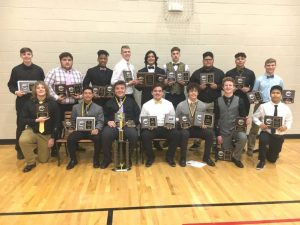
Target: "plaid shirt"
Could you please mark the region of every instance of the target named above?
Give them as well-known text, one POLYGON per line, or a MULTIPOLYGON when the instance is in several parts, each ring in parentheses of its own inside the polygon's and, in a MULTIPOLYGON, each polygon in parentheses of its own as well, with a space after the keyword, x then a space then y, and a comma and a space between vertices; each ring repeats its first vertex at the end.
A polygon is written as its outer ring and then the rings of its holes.
MULTIPOLYGON (((45 82, 48 86, 49 87, 50 95, 56 100, 58 99, 58 95, 55 92, 55 88, 54 86, 58 84, 66 84, 67 76, 70 75, 69 84, 82 84, 83 80, 83 77, 79 71, 77 70, 72 69, 67 71, 60 67, 58 67, 49 71, 45 78, 45 82)), ((63 104, 73 104, 77 101, 75 99, 71 97, 67 97, 62 103, 63 104)))

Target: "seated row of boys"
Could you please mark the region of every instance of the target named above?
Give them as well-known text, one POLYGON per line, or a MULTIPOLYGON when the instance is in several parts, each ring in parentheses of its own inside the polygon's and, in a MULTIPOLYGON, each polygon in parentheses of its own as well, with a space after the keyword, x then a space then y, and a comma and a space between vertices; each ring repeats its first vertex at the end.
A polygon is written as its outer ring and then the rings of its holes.
MULTIPOLYGON (((114 140, 118 138, 118 131, 114 118, 116 112, 124 113, 127 120, 134 120, 135 127, 124 127, 124 138, 130 142, 130 152, 135 148, 138 140, 138 133, 137 126, 143 116, 157 116, 157 128, 141 129, 142 145, 147 157, 145 166, 150 167, 156 159, 152 147, 152 139, 157 138, 166 138, 169 144, 166 154, 166 161, 170 166, 175 167, 174 157, 177 146, 181 149, 179 163, 182 167, 186 166, 186 157, 188 137, 205 139, 205 147, 203 161, 210 166, 216 166, 210 156, 213 141, 213 129, 203 126, 199 127, 193 126, 187 129, 175 128, 165 128, 164 123, 165 115, 172 115, 178 117, 183 114, 189 115, 191 122, 196 114, 207 110, 204 103, 198 100, 198 85, 194 83, 187 84, 187 99, 181 102, 175 110, 171 102, 163 98, 163 86, 156 84, 152 87, 152 98, 143 105, 141 111, 134 99, 126 96, 126 83, 122 81, 117 81, 114 86, 115 97, 107 101, 103 109, 92 101, 93 97, 93 91, 91 87, 84 87, 83 92, 83 99, 80 103, 73 106, 72 115, 73 121, 79 116, 95 117, 95 129, 91 131, 75 131, 70 134, 67 141, 70 154, 70 160, 67 166, 68 170, 74 168, 78 162, 76 156, 77 141, 83 138, 93 139, 94 145, 93 168, 108 168, 111 161, 111 146, 114 140), (99 162, 100 144, 104 154, 103 162, 99 162)), ((20 145, 25 157, 26 165, 22 172, 30 172, 36 165, 33 149, 38 148, 38 157, 40 162, 46 162, 49 157, 49 149, 54 145, 54 141, 60 122, 59 109, 56 102, 50 98, 48 86, 42 81, 38 81, 33 88, 33 100, 26 103, 23 110, 22 119, 27 127, 22 133, 20 140, 20 145), (49 116, 36 118, 36 106, 46 102, 48 106, 49 116)), ((283 145, 285 131, 291 127, 292 119, 291 111, 281 100, 282 86, 273 86, 270 91, 271 101, 261 105, 254 115, 253 120, 262 130, 259 141, 259 162, 256 169, 263 169, 266 159, 270 162, 275 163, 283 145), (269 128, 262 122, 265 115, 282 117, 282 126, 275 130, 269 128)), ((246 132, 235 131, 235 117, 242 117, 247 118, 247 125, 249 121, 242 99, 234 95, 235 83, 233 78, 225 77, 222 83, 224 94, 216 100, 214 109, 215 119, 215 132, 218 142, 225 149, 232 149, 232 162, 239 168, 244 167, 240 157, 247 140, 246 132), (232 139, 236 140, 233 147, 232 139)))

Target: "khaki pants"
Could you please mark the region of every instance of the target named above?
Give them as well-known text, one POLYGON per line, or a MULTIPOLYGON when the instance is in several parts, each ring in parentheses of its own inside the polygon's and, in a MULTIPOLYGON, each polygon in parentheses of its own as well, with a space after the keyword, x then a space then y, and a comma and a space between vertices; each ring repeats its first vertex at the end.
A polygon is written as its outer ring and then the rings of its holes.
POLYGON ((35 163, 35 155, 33 151, 33 150, 37 148, 38 150, 38 158, 41 163, 43 163, 47 162, 49 158, 49 154, 48 141, 50 139, 50 135, 43 135, 38 133, 34 133, 32 129, 33 128, 27 127, 22 133, 19 140, 20 146, 25 158, 26 163, 27 165, 31 165, 35 163))

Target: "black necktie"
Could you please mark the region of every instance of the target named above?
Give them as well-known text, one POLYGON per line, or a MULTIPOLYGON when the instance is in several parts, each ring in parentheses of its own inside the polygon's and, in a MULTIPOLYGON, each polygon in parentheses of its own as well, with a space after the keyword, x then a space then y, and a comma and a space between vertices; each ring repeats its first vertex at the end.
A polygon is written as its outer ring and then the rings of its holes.
MULTIPOLYGON (((278 105, 274 105, 275 109, 274 110, 274 116, 277 116, 278 114, 278 110, 277 112, 278 105)), ((275 128, 272 128, 271 131, 272 134, 275 134, 276 130, 275 128)))
POLYGON ((154 66, 148 66, 148 69, 154 69, 154 66))
POLYGON ((271 76, 267 76, 267 79, 274 78, 274 75, 269 75, 271 76))
POLYGON ((173 63, 173 66, 178 66, 180 64, 178 63, 173 63))

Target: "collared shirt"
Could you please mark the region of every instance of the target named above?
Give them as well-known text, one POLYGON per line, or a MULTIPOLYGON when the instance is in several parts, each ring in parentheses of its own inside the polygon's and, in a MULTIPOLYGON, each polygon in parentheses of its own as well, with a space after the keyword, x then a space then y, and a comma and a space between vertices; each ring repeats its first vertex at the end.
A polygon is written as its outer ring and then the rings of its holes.
MULTIPOLYGON (((134 68, 134 66, 129 62, 122 58, 115 66, 113 70, 113 72, 111 80, 111 84, 114 85, 118 80, 122 80, 125 81, 123 73, 123 71, 127 71, 130 70, 132 74, 133 78, 134 79, 135 79, 134 68), (130 64, 127 64, 128 63, 130 64)), ((129 86, 126 82, 126 90, 125 94, 133 94, 134 90, 132 86, 129 86)))
POLYGON ((155 66, 156 65, 149 66, 151 65, 147 65, 148 72, 150 73, 154 73, 155 71, 155 66), (148 68, 150 67, 154 67, 154 68, 148 68))
MULTIPOLYGON (((263 104, 262 103, 253 115, 253 122, 259 126, 264 122, 264 116, 273 116, 274 114, 275 106, 273 105, 278 105, 277 110, 277 115, 278 117, 282 117, 282 125, 284 125, 289 129, 290 129, 292 124, 292 120, 293 120, 291 111, 287 105, 281 102, 277 104, 276 104, 271 101, 268 102, 263 104)), ((279 132, 277 129, 275 134, 282 135, 286 133, 286 131, 284 132, 279 132)), ((271 133, 271 131, 270 129, 266 129, 266 132, 271 133)))
POLYGON ((263 102, 267 102, 271 101, 270 92, 271 87, 275 85, 281 85, 279 86, 283 87, 283 82, 282 78, 275 74, 273 78, 269 78, 267 77, 271 75, 265 73, 265 74, 257 78, 254 85, 253 90, 254 91, 258 91, 260 92, 262 96, 263 102))
MULTIPOLYGON (((72 69, 67 71, 60 67, 55 68, 50 71, 49 71, 45 78, 45 82, 48 86, 49 87, 50 95, 56 100, 57 100, 59 96, 55 93, 55 85, 60 84, 68 84, 66 85, 73 84, 81 84, 83 80, 83 78, 81 74, 78 70, 72 69)), ((74 98, 70 97, 66 97, 62 103, 63 104, 73 104, 76 102, 74 98)))
MULTIPOLYGON (((177 71, 178 67, 178 66, 180 62, 175 63, 173 62, 172 61, 173 65, 174 71, 177 71)), ((185 66, 185 71, 189 71, 189 67, 186 63, 185 66)), ((164 67, 165 72, 167 72, 167 64, 164 64, 163 69, 164 67)))
POLYGON ((169 114, 170 115, 174 115, 175 117, 175 111, 172 103, 169 101, 163 98, 161 99, 161 103, 155 103, 157 102, 153 99, 152 99, 147 102, 143 104, 140 116, 140 122, 142 116, 156 116, 157 118, 157 125, 160 126, 164 126, 165 115, 169 114))

